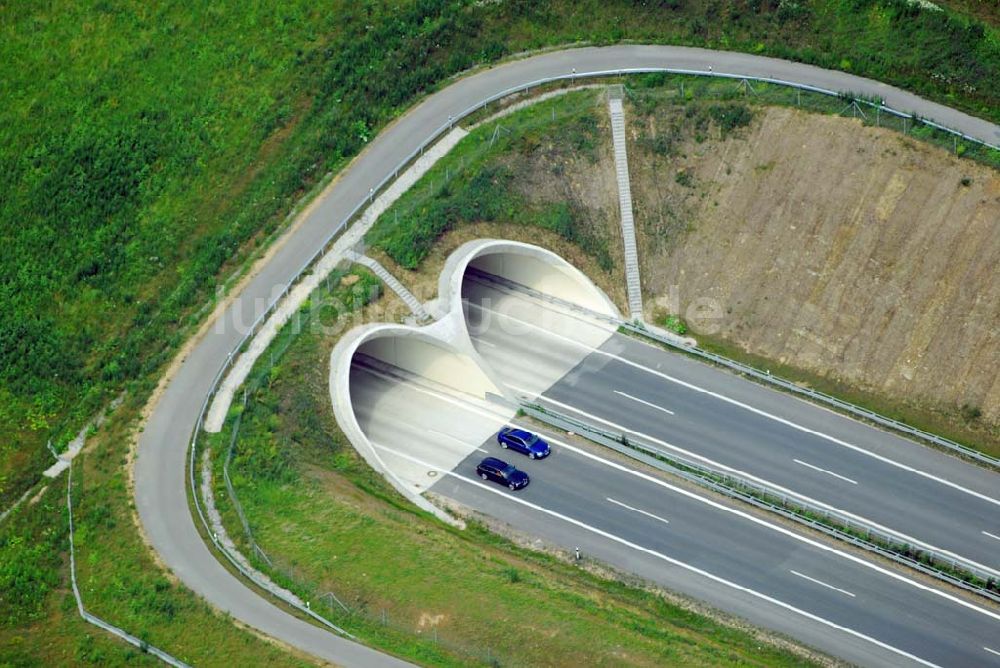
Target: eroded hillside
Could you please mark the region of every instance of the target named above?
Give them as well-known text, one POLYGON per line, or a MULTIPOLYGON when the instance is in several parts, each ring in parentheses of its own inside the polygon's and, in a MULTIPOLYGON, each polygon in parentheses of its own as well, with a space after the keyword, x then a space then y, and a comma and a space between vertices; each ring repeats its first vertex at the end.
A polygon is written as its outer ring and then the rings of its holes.
POLYGON ((1000 404, 1000 173, 891 132, 864 126, 852 119, 808 114, 785 108, 755 108, 752 122, 723 138, 718 123, 697 122, 683 105, 642 106, 646 111, 631 108, 629 149, 648 317, 670 311, 686 316, 694 331, 761 357, 843 383, 945 420, 990 449, 997 445, 1000 404))

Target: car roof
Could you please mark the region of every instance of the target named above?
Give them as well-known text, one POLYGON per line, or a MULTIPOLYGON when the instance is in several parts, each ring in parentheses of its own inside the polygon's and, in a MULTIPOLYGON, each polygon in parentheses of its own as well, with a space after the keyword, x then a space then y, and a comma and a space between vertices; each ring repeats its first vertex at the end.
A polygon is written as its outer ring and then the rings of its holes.
POLYGON ((506 468, 510 465, 506 462, 494 457, 485 457, 480 463, 480 465, 490 466, 502 468, 506 468))
POLYGON ((517 436, 527 440, 534 436, 532 433, 522 429, 514 428, 508 428, 505 433, 517 436))

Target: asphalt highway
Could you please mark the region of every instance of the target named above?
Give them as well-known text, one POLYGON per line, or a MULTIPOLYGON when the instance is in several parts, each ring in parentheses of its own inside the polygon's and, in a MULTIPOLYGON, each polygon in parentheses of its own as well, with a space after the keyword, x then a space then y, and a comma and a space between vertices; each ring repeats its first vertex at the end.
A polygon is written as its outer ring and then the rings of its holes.
POLYGON ((432 489, 523 530, 554 539, 565 550, 581 545, 585 554, 628 571, 643 574, 652 581, 710 602, 719 608, 798 639, 825 652, 862 665, 912 665, 971 666, 1000 665, 1000 656, 993 656, 983 648, 996 649, 1000 616, 977 607, 968 607, 960 597, 947 598, 909 577, 887 568, 872 567, 863 560, 818 541, 807 540, 772 522, 756 523, 729 504, 709 501, 651 477, 638 476, 630 466, 612 466, 600 455, 589 457, 558 445, 550 458, 536 462, 487 442, 482 448, 529 473, 533 482, 517 492, 475 478, 475 465, 484 454, 475 453, 432 489))
POLYGON ((411 401, 421 403, 421 411, 384 412, 360 407, 375 448, 382 457, 436 473, 431 491, 448 497, 568 551, 580 546, 583 554, 687 594, 844 659, 864 665, 992 665, 1000 614, 965 596, 946 592, 893 567, 877 565, 822 539, 814 539, 769 518, 677 484, 584 442, 569 443, 565 436, 543 431, 554 453, 541 462, 499 447, 492 435, 452 468, 443 468, 412 449, 413 440, 426 440, 430 425, 436 426, 435 442, 444 443, 466 423, 492 420, 491 411, 431 385, 400 377, 393 384, 362 371, 354 382, 364 389, 366 406, 379 404, 377 394, 405 386, 411 401), (532 482, 516 492, 476 477, 476 464, 487 455, 497 456, 529 473, 532 482))
POLYGON ((306 623, 265 600, 222 567, 201 539, 188 506, 186 480, 187 445, 213 378, 252 323, 356 205, 419 144, 471 106, 492 95, 549 76, 638 67, 669 67, 750 75, 774 77, 827 88, 880 96, 892 107, 908 110, 994 144, 1000 143, 1000 127, 882 84, 843 73, 751 55, 664 46, 618 46, 557 51, 519 60, 465 77, 430 96, 379 134, 322 195, 299 223, 278 241, 271 256, 188 353, 163 390, 141 432, 134 472, 136 505, 145 536, 166 568, 205 600, 245 624, 319 658, 346 665, 393 665, 393 660, 306 623))
MULTIPOLYGON (((648 437, 648 441, 666 450, 719 464, 900 533, 911 542, 963 557, 1000 575, 1000 477, 982 468, 697 361, 616 333, 541 396, 541 403, 595 426, 648 437)), ((553 332, 573 329, 558 320, 574 320, 577 331, 588 326, 585 321, 544 302, 466 280, 465 296, 480 307, 468 309, 480 352, 515 390, 540 365, 582 345, 576 340, 553 332)))

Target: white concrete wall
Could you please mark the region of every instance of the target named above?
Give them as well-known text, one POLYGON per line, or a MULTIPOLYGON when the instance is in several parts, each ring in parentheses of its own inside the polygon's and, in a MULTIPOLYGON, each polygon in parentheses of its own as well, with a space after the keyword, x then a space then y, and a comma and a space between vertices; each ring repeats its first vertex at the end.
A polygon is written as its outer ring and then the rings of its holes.
POLYGON ((564 261, 555 262, 548 258, 512 252, 509 248, 487 248, 469 262, 469 266, 503 277, 542 292, 601 313, 607 314, 606 299, 588 279, 584 280, 566 269, 571 266, 564 261))
MULTIPOLYGON (((501 381, 497 370, 483 358, 472 343, 462 305, 462 284, 469 264, 608 316, 621 317, 613 302, 581 272, 554 253, 530 244, 490 239, 467 242, 448 257, 440 277, 435 323, 422 327, 388 324, 369 324, 348 331, 332 349, 330 363, 330 394, 337 422, 349 440, 368 463, 414 504, 453 524, 461 524, 422 496, 431 481, 460 463, 516 411, 514 399, 516 394, 501 381), (379 359, 462 395, 446 409, 430 394, 389 381, 357 376, 356 397, 352 396, 352 361, 358 352, 379 359), (431 424, 448 438, 421 438, 431 424), (375 433, 367 434, 360 424, 363 420, 375 433), (353 406, 356 398, 365 405, 353 406)), ((551 380, 561 377, 565 370, 560 367, 551 380)))
POLYGON ((500 390, 486 375, 478 364, 466 355, 460 353, 453 348, 444 346, 430 337, 393 335, 395 336, 378 336, 367 340, 356 350, 433 381, 479 398, 485 398, 488 393, 499 394, 500 390))
POLYGON ((528 286, 578 304, 596 312, 617 318, 622 317, 614 303, 582 272, 555 253, 531 244, 506 240, 482 239, 464 243, 448 257, 439 280, 439 309, 448 312, 457 312, 460 308, 463 279, 467 268, 470 264, 528 286))
POLYGON ((374 470, 382 474, 401 494, 418 507, 437 516, 441 520, 456 526, 464 526, 463 522, 453 517, 427 500, 419 491, 402 479, 393 466, 389 466, 361 428, 355 412, 351 395, 351 363, 356 351, 366 340, 401 333, 408 336, 416 330, 412 327, 383 324, 369 324, 357 327, 345 333, 331 351, 329 388, 333 410, 337 424, 357 451, 374 470))

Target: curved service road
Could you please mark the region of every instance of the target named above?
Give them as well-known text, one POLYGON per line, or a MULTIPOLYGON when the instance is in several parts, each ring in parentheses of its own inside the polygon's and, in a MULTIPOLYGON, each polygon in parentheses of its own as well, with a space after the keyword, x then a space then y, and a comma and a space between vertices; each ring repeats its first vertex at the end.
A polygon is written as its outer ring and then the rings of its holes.
POLYGON ((745 54, 666 46, 629 46, 562 50, 515 61, 464 78, 429 97, 384 131, 346 168, 296 228, 282 239, 272 256, 223 313, 214 327, 194 346, 164 390, 141 434, 135 468, 136 505, 147 537, 164 564, 189 587, 213 605, 266 634, 323 659, 346 665, 392 665, 402 663, 300 620, 262 598, 220 564, 201 539, 188 506, 186 483, 186 456, 189 439, 215 375, 255 319, 359 202, 429 136, 467 109, 497 93, 549 77, 646 68, 665 68, 779 79, 822 88, 882 98, 888 106, 932 120, 994 145, 1000 144, 1000 127, 875 81, 805 65, 745 54))

